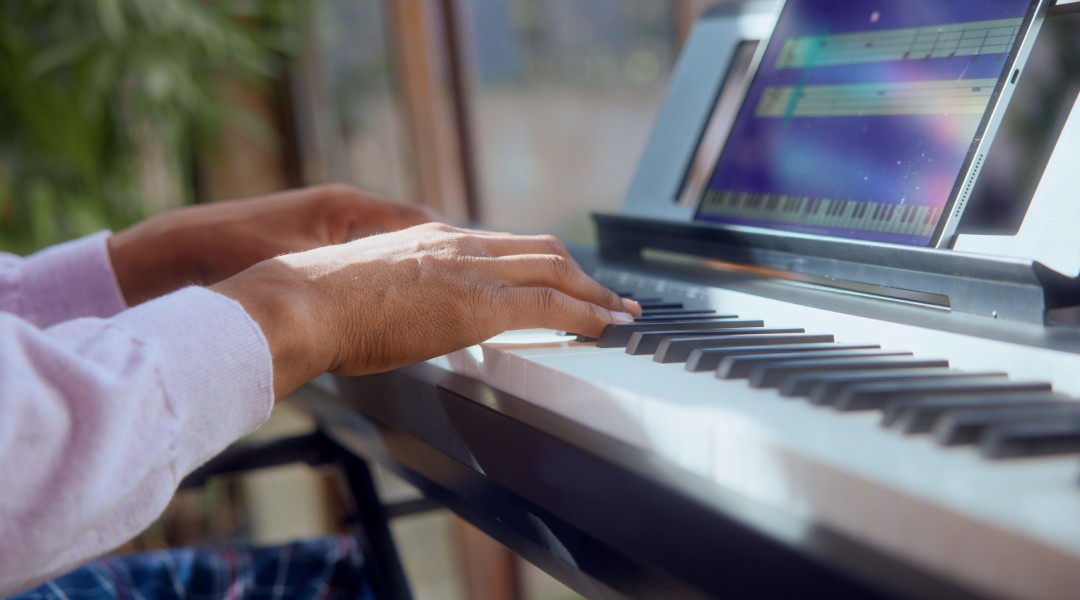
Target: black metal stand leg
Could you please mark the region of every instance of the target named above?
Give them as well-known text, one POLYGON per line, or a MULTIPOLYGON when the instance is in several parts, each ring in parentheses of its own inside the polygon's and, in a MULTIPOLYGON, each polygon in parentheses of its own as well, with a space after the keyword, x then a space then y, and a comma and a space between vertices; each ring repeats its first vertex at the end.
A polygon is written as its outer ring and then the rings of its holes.
POLYGON ((347 452, 342 452, 339 457, 339 462, 355 504, 355 509, 360 523, 371 547, 371 551, 366 558, 371 568, 376 595, 383 600, 412 600, 412 595, 408 585, 402 564, 389 528, 386 510, 379 500, 370 468, 365 461, 347 452))

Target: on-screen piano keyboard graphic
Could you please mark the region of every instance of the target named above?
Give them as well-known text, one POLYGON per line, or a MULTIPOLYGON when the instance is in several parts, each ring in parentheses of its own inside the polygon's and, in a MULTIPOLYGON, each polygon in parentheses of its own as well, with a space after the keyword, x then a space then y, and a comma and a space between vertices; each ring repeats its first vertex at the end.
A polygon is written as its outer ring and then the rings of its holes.
POLYGON ((541 330, 509 333, 432 363, 471 377, 651 453, 661 460, 714 484, 868 542, 882 550, 996 598, 1072 598, 1080 587, 1080 382, 1080 354, 950 331, 939 323, 925 327, 730 290, 601 269, 601 282, 640 299, 647 312, 633 324, 611 325, 597 341, 541 330))
POLYGON ((924 237, 932 234, 942 208, 931 206, 764 194, 740 191, 709 190, 704 197, 700 213, 705 216, 716 216, 821 227, 869 231, 924 237))

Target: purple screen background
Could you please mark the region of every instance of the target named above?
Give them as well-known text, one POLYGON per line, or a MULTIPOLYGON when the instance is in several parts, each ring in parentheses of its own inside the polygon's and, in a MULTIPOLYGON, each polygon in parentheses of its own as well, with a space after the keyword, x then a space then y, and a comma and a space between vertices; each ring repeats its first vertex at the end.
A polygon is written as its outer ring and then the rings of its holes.
MULTIPOLYGON (((882 0, 847 2, 832 0, 789 0, 709 183, 710 189, 943 207, 947 203, 983 116, 979 115, 756 118, 754 113, 766 87, 851 83, 1000 78, 1008 55, 1004 54, 911 60, 892 62, 777 70, 776 63, 785 41, 795 37, 895 29, 964 22, 1024 17, 1031 0, 882 0)), ((697 219, 903 244, 926 245, 930 239, 914 236, 734 218, 698 212, 697 219)))

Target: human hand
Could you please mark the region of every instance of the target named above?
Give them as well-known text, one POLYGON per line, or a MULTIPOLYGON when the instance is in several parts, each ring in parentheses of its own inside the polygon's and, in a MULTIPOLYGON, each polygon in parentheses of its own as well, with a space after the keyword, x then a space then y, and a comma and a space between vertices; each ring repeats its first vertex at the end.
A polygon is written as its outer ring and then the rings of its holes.
POLYGON ((516 236, 459 229, 444 224, 431 224, 267 260, 212 288, 239 301, 261 327, 269 342, 274 364, 275 390, 278 398, 324 371, 353 375, 383 371, 438 356, 480 342, 506 330, 539 327, 565 330, 597 336, 608 323, 629 321, 641 312, 637 303, 621 299, 586 275, 568 254, 564 246, 551 236, 516 236))
POLYGON ((396 203, 345 185, 322 185, 248 199, 193 206, 161 214, 113 235, 109 240, 109 251, 121 290, 129 305, 134 305, 190 284, 208 285, 223 280, 263 260, 276 256, 344 242, 360 237, 403 228, 432 220, 433 213, 421 207, 396 203))

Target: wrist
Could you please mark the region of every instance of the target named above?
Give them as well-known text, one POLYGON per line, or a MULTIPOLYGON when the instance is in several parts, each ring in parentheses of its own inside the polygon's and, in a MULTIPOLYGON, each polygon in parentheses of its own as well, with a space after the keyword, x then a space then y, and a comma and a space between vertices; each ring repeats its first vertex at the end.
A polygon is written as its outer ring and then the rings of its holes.
POLYGON ((129 306, 134 306, 182 287, 192 281, 185 273, 183 261, 177 259, 184 254, 175 247, 168 230, 156 217, 113 234, 107 243, 110 259, 121 293, 129 306))
POLYGON ((275 398, 279 399, 330 368, 333 361, 329 332, 325 330, 319 306, 305 278, 279 260, 270 260, 258 264, 209 288, 214 291, 237 301, 260 327, 269 346, 273 362, 275 398))

